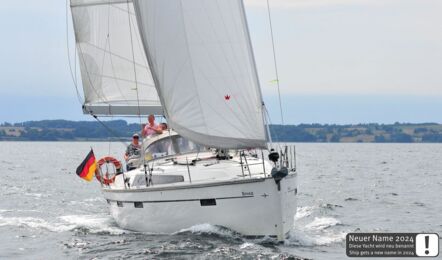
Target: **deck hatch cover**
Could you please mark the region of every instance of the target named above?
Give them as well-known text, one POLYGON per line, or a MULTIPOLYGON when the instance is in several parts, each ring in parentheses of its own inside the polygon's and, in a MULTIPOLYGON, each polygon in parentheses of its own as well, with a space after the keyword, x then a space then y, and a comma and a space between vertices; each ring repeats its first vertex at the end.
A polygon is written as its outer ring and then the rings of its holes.
POLYGON ((134 207, 137 208, 143 208, 143 202, 134 202, 134 207))
POLYGON ((200 202, 201 206, 216 206, 216 199, 201 199, 200 202))

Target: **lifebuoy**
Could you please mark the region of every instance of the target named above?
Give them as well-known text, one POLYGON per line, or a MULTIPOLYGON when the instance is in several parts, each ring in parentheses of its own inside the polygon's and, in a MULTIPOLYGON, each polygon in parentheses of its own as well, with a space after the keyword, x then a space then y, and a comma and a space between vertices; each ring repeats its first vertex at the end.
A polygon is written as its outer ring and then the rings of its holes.
POLYGON ((122 166, 121 162, 114 158, 109 156, 101 158, 98 162, 98 165, 97 169, 95 173, 96 179, 101 183, 108 185, 114 182, 117 174, 123 173, 122 172, 122 166), (112 163, 116 170, 116 172, 111 178, 109 172, 107 171, 103 174, 104 173, 100 174, 101 168, 101 166, 105 164, 106 163, 112 163), (101 180, 101 176, 103 176, 103 180, 101 180))

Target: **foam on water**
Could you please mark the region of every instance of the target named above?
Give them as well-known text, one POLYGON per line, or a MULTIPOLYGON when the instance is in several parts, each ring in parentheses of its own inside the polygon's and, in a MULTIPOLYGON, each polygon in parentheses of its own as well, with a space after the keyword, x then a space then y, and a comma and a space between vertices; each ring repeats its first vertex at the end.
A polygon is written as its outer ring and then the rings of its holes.
MULTIPOLYGON (((0 227, 5 226, 27 227, 33 229, 40 229, 55 232, 64 232, 82 228, 86 229, 88 233, 106 233, 118 235, 126 233, 130 233, 130 231, 124 230, 117 227, 110 216, 103 217, 92 215, 68 215, 55 218, 51 221, 40 217, 18 216, 6 216, 0 215, 0 227)), ((34 210, 10 210, 0 209, 0 213, 23 212, 38 212, 34 210)))
POLYGON ((338 220, 334 218, 330 217, 315 217, 314 221, 306 225, 305 226, 306 229, 315 230, 322 230, 337 225, 342 223, 338 220))
POLYGON ((28 196, 36 198, 45 198, 50 196, 49 194, 35 193, 24 193, 25 196, 28 196))
POLYGON ((303 207, 301 206, 297 208, 297 211, 295 217, 295 222, 300 219, 310 216, 317 207, 313 206, 305 206, 303 207))
POLYGON ((252 249, 256 247, 256 244, 248 242, 244 243, 240 245, 240 249, 252 249))
POLYGON ((304 221, 309 220, 308 216, 312 215, 318 207, 314 206, 305 206, 303 207, 298 207, 297 213, 295 217, 295 228, 289 233, 289 237, 284 242, 285 245, 291 245, 311 247, 318 246, 328 246, 334 243, 342 242, 345 238, 346 232, 339 231, 332 228, 342 223, 336 218, 325 216, 319 217, 315 217, 312 221, 304 225, 300 224, 300 220, 304 221))
POLYGON ((229 237, 234 238, 239 237, 237 233, 227 228, 213 225, 205 223, 206 224, 201 224, 195 225, 185 229, 183 229, 175 233, 176 234, 184 233, 189 232, 195 234, 213 234, 224 237, 229 237))
POLYGON ((308 246, 306 247, 323 246, 327 246, 332 244, 341 242, 345 240, 346 232, 340 232, 336 233, 330 232, 326 232, 319 234, 308 234, 301 230, 295 230, 289 233, 289 238, 284 241, 284 245, 308 246))
POLYGON ((124 230, 117 227, 110 216, 102 216, 102 217, 94 215, 68 215, 66 216, 62 216, 58 218, 67 224, 67 226, 73 226, 72 230, 73 229, 80 228, 86 228, 89 233, 101 233, 105 232, 110 234, 117 235, 128 233, 131 231, 124 230))
POLYGON ((102 202, 107 201, 102 197, 93 197, 95 198, 90 198, 82 200, 85 202, 102 202))
POLYGON ((51 223, 41 218, 31 217, 8 217, 0 216, 0 227, 3 226, 7 226, 28 227, 34 229, 43 229, 54 232, 62 232, 71 230, 76 227, 72 225, 65 225, 58 223, 51 223))

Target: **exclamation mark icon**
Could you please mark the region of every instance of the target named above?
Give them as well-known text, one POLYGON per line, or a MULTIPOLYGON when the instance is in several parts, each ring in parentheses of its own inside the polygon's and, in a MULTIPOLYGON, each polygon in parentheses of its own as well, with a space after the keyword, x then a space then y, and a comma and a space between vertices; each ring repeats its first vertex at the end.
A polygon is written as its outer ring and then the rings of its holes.
POLYGON ((425 249, 425 254, 428 255, 429 253, 429 249, 428 251, 429 247, 429 236, 425 236, 425 247, 426 251, 425 249))

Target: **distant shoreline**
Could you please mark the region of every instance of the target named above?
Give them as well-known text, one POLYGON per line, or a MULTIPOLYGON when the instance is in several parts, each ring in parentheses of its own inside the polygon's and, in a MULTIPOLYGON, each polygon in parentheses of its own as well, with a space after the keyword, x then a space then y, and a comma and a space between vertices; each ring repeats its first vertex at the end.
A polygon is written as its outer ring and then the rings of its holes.
MULTIPOLYGON (((310 124, 288 125, 270 125, 270 131, 274 142, 331 143, 442 143, 442 124, 432 123, 423 123, 417 124, 405 123, 383 124, 370 123, 370 124, 337 125, 333 124, 310 124)), ((0 124, 0 141, 47 141, 70 142, 105 142, 109 141, 118 142, 118 141, 129 142, 133 133, 139 132, 140 128, 139 124, 134 123, 130 124, 123 120, 105 121, 106 129, 97 122, 89 121, 47 120, 40 121, 30 121, 11 124, 7 122, 0 124), (107 128, 112 129, 112 132, 108 132, 107 128)))

